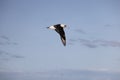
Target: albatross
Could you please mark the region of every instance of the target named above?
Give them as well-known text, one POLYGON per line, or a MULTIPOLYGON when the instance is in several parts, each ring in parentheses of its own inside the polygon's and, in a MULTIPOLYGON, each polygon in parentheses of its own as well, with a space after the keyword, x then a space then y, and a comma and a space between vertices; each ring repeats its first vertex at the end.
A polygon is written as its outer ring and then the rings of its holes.
POLYGON ((65 24, 58 24, 54 25, 47 27, 48 29, 55 30, 60 36, 62 42, 65 47, 66 45, 66 38, 65 34, 64 29, 66 26, 65 24))

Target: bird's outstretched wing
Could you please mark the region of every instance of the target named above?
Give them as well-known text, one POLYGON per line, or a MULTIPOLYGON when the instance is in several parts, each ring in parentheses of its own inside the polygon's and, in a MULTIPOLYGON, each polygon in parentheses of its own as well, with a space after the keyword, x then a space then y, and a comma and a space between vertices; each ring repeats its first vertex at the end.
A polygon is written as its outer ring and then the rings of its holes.
POLYGON ((66 40, 65 33, 62 27, 56 27, 55 31, 59 34, 62 42, 65 47, 66 45, 66 40))

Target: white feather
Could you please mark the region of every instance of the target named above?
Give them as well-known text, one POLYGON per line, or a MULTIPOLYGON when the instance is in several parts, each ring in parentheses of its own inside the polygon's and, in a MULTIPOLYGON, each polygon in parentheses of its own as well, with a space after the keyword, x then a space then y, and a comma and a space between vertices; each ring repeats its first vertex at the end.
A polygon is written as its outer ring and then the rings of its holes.
POLYGON ((64 24, 60 24, 61 27, 65 28, 67 26, 64 24))
POLYGON ((53 30, 55 29, 57 29, 53 26, 48 27, 53 30))

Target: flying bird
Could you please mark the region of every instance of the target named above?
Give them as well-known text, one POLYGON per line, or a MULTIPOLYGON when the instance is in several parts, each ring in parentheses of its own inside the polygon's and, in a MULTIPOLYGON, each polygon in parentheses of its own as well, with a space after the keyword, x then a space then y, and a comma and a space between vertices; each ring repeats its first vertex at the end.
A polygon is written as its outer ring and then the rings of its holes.
POLYGON ((55 24, 57 25, 53 25, 46 28, 50 29, 55 30, 60 36, 62 42, 65 47, 66 45, 66 38, 65 34, 64 29, 66 26, 65 24, 55 24))

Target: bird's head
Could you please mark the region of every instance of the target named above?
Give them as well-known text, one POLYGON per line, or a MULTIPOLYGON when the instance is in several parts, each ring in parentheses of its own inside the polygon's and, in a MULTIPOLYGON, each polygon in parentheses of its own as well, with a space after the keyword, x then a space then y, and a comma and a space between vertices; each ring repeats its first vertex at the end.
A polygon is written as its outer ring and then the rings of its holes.
POLYGON ((67 27, 65 24, 60 24, 60 26, 64 28, 67 27))

